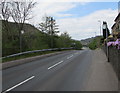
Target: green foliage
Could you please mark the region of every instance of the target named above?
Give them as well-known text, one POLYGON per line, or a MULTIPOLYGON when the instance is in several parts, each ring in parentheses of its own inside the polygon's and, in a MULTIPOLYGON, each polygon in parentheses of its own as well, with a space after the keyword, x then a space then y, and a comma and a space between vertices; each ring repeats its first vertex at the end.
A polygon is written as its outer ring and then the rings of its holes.
POLYGON ((80 41, 74 41, 75 45, 75 49, 81 49, 82 47, 82 43, 81 45, 80 41))
MULTIPOLYGON (((59 36, 55 35, 51 35, 47 33, 40 31, 36 28, 33 26, 29 24, 25 24, 24 27, 24 34, 21 35, 22 39, 22 52, 27 51, 37 50, 53 48, 58 48, 71 47, 75 47, 76 49, 80 49, 82 46, 80 42, 81 41, 72 40, 68 33, 66 32, 63 33, 59 36), (75 46, 71 45, 74 43, 75 43, 75 46), (52 43, 52 47, 51 45, 52 43)), ((3 26, 2 31, 2 56, 5 56, 17 53, 21 52, 20 51, 20 43, 19 32, 17 28, 15 23, 10 22, 6 22, 7 26, 5 26, 5 21, 2 21, 2 28, 3 26)))
POLYGON ((102 37, 100 36, 95 37, 92 41, 93 42, 89 42, 91 43, 87 46, 91 49, 94 50, 97 48, 100 48, 102 44, 102 37))
POLYGON ((72 40, 71 39, 71 38, 67 32, 65 32, 61 34, 57 40, 57 47, 61 48, 64 47, 71 47, 72 40))
POLYGON ((88 46, 89 46, 89 48, 93 50, 97 48, 97 42, 95 38, 88 46))
POLYGON ((44 21, 39 24, 39 28, 41 31, 46 33, 50 35, 56 36, 58 32, 59 34, 59 31, 55 31, 58 29, 58 25, 56 25, 56 21, 53 17, 49 16, 45 16, 44 15, 43 20, 44 21))

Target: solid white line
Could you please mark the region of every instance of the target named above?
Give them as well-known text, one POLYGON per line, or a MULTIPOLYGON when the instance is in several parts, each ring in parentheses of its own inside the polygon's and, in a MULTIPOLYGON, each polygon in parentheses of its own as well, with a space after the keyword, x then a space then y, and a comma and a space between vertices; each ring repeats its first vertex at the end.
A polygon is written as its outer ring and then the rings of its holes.
POLYGON ((36 76, 33 76, 29 78, 18 84, 6 90, 5 92, 11 91, 13 89, 21 85, 30 80, 34 78, 36 76))
POLYGON ((64 61, 61 61, 57 63, 52 66, 49 67, 48 70, 62 63, 64 61))

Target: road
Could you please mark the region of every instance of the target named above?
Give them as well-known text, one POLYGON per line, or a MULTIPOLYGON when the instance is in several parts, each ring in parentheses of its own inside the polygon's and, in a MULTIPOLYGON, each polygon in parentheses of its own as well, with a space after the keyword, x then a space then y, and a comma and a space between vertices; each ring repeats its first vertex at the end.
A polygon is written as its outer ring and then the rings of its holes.
POLYGON ((86 86, 88 86, 89 79, 92 73, 90 69, 91 69, 92 63, 92 51, 88 49, 84 50, 78 50, 68 51, 58 55, 52 56, 32 62, 24 64, 14 67, 3 70, 3 90, 4 92, 9 91, 82 91, 86 90, 86 86))

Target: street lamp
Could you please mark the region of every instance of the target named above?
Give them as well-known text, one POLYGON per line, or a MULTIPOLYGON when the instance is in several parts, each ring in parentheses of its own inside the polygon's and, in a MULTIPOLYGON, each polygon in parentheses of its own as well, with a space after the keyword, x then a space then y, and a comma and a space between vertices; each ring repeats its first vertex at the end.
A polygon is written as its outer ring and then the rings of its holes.
POLYGON ((100 24, 100 36, 101 34, 101 20, 98 20, 98 21, 100 24))
POLYGON ((104 21, 102 26, 103 30, 105 30, 106 34, 106 50, 107 60, 109 63, 109 53, 107 44, 108 40, 107 38, 108 38, 107 25, 106 21, 105 23, 104 21))
POLYGON ((19 31, 21 32, 20 35, 20 52, 22 52, 22 34, 24 34, 24 30, 19 31))
POLYGON ((24 30, 21 30, 21 34, 24 34, 24 30))

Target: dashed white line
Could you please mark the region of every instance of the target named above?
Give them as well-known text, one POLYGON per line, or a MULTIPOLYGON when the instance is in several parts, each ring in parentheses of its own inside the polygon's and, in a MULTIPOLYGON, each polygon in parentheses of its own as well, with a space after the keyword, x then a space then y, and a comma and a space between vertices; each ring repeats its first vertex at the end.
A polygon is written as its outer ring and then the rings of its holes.
POLYGON ((72 55, 66 58, 69 59, 74 56, 72 55))
POLYGON ((62 63, 64 61, 61 61, 57 63, 52 66, 49 67, 48 70, 62 63))
POLYGON ((33 76, 29 78, 16 85, 6 90, 5 92, 11 91, 13 89, 21 85, 30 80, 34 78, 36 76, 33 76))
POLYGON ((72 57, 67 57, 67 59, 70 59, 72 57))

